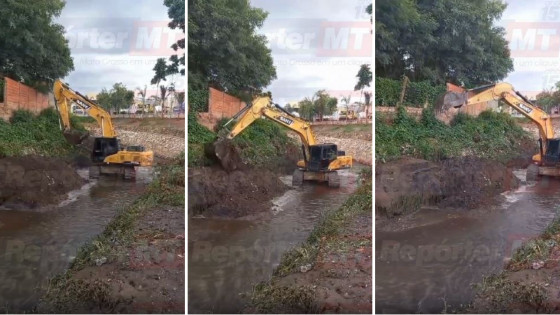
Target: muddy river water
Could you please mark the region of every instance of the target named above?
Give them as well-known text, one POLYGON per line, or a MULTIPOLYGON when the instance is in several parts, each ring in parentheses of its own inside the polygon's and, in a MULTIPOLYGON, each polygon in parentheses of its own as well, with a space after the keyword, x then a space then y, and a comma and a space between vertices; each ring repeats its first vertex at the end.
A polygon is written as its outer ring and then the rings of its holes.
MULTIPOLYGON (((37 303, 44 291, 42 291, 49 278, 63 272, 69 265, 80 246, 101 232, 118 211, 133 202, 144 190, 151 178, 150 169, 137 170, 137 182, 124 181, 114 178, 102 178, 87 184, 80 189, 69 193, 69 197, 59 205, 34 210, 18 210, 0 209, 0 312, 17 312, 30 311, 37 303)), ((87 170, 78 170, 81 176, 87 177, 87 170)))
MULTIPOLYGON (((404 228, 391 231, 376 231, 375 305, 377 313, 440 313, 444 311, 450 312, 464 304, 469 303, 473 295, 472 283, 478 283, 484 275, 500 271, 514 250, 526 240, 540 235, 557 214, 560 209, 560 181, 556 179, 543 178, 539 183, 524 184, 517 190, 505 193, 501 197, 501 202, 496 205, 470 211, 423 209, 413 215, 413 219, 407 223, 407 218, 401 218, 404 228)), ((524 179, 524 170, 514 172, 519 177, 524 179)))
MULTIPOLYGON (((307 184, 302 187, 289 190, 284 194, 273 201, 274 205, 272 209, 264 209, 272 214, 261 219, 241 220, 209 219, 205 218, 189 219, 188 264, 188 313, 233 313, 240 312, 249 300, 245 293, 249 292, 256 283, 270 278, 274 269, 279 263, 283 253, 304 241, 324 213, 341 205, 356 188, 359 172, 363 167, 355 165, 353 169, 341 171, 341 189, 330 189, 324 185, 307 184)), ((286 184, 291 185, 291 176, 286 176, 281 178, 286 184)))

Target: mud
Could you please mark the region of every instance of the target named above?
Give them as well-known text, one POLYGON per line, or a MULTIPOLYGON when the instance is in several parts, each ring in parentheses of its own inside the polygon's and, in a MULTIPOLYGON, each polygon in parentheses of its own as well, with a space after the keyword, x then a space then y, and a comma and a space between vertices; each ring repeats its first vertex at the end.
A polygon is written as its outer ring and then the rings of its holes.
POLYGON ((464 209, 472 209, 492 201, 495 196, 505 191, 519 187, 519 181, 510 168, 498 162, 470 157, 464 158, 454 158, 438 162, 433 162, 412 158, 406 158, 384 164, 378 163, 376 167, 376 213, 390 217, 416 211, 423 205, 434 205, 445 208, 449 207, 464 209))
POLYGON ((289 188, 273 172, 261 169, 257 170, 247 169, 243 171, 237 170, 229 172, 217 167, 206 167, 202 168, 189 169, 188 206, 189 216, 220 217, 226 217, 235 218, 258 214, 271 208, 271 199, 285 192, 289 188))
POLYGON ((53 158, 34 156, 26 156, 22 157, 11 157, 0 159, 0 207, 7 208, 35 207, 59 202, 66 198, 66 194, 70 191, 81 187, 85 182, 72 167, 62 160, 53 158))
MULTIPOLYGON (((300 286, 313 288, 313 305, 319 313, 341 313, 368 314, 372 312, 372 296, 371 292, 372 280, 372 246, 371 241, 372 235, 371 214, 358 216, 354 218, 344 227, 339 235, 333 236, 329 239, 324 238, 321 242, 319 252, 311 270, 307 272, 297 272, 280 279, 278 285, 292 287, 300 286)), ((274 310, 282 313, 286 309, 274 310)))
POLYGON ((229 172, 236 170, 240 170, 245 168, 245 165, 242 160, 238 152, 236 147, 231 140, 227 139, 221 139, 213 143, 209 143, 205 145, 205 154, 208 158, 219 162, 223 169, 229 172))

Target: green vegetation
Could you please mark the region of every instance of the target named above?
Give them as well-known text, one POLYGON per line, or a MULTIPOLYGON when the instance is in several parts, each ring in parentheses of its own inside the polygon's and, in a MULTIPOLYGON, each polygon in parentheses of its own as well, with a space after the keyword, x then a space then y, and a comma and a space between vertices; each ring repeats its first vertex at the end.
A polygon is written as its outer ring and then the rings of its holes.
POLYGON ((289 146, 295 146, 295 142, 287 136, 286 129, 278 124, 269 120, 259 119, 241 133, 233 140, 244 162, 248 163, 249 165, 267 167, 265 166, 272 165, 281 160, 284 160, 289 146))
MULTIPOLYGON (((72 152, 73 148, 65 139, 59 127, 59 117, 57 112, 52 108, 46 108, 37 117, 27 111, 21 110, 15 111, 10 119, 10 124, 0 119, 0 156, 16 156, 34 154, 46 156, 63 156, 72 152)), ((77 129, 83 128, 79 122, 76 122, 77 129)))
POLYGON ((433 108, 429 107, 423 111, 421 120, 417 121, 408 115, 404 107, 399 106, 393 122, 390 122, 382 113, 376 113, 375 138, 376 161, 385 161, 405 156, 411 156, 431 160, 438 160, 446 158, 467 155, 490 158, 503 162, 518 154, 523 141, 531 141, 528 134, 506 113, 498 113, 491 111, 484 111, 477 118, 461 113, 456 116, 449 126, 436 119, 433 108))
POLYGON ((114 84, 110 90, 103 88, 101 92, 97 94, 97 101, 104 109, 118 112, 122 109, 126 108, 132 104, 134 100, 134 91, 129 89, 123 84, 119 82, 114 84))
POLYGON ((375 71, 378 76, 387 78, 400 79, 402 75, 406 75, 413 81, 428 81, 435 84, 444 84, 445 82, 462 83, 470 87, 501 80, 513 69, 513 65, 504 28, 496 25, 507 6, 503 1, 485 0, 464 1, 460 0, 434 1, 430 0, 379 0, 375 6, 375 48, 375 71))
POLYGON ((207 112, 208 110, 208 102, 209 94, 208 89, 196 90, 189 88, 188 93, 188 97, 189 111, 198 112, 207 112))
POLYGON ((188 167, 208 165, 212 162, 206 158, 204 152, 204 145, 213 141, 216 137, 215 133, 198 123, 196 113, 189 111, 188 114, 188 160, 188 167))
MULTIPOLYGON (((277 284, 280 278, 298 271, 298 267, 315 263, 320 247, 331 248, 341 248, 348 245, 336 237, 342 232, 343 228, 358 216, 371 213, 372 205, 372 168, 364 170, 360 175, 360 186, 354 194, 348 198, 340 208, 326 213, 315 227, 306 241, 299 246, 292 249, 284 254, 279 266, 275 270, 270 281, 260 283, 253 288, 251 303, 257 313, 270 313, 281 312, 287 309, 302 313, 312 313, 317 311, 313 307, 313 291, 307 286, 285 286, 277 284)), ((357 246, 367 246, 372 244, 361 244, 357 246)))
POLYGON ((517 313, 524 307, 529 307, 532 309, 528 313, 537 311, 542 312, 547 300, 546 290, 542 285, 535 283, 526 284, 511 280, 507 278, 507 274, 501 272, 501 274, 489 276, 484 278, 481 283, 475 285, 474 288, 476 290, 475 301, 473 305, 468 306, 462 311, 466 313, 517 313))
POLYGON ((68 45, 68 40, 64 37, 65 30, 62 25, 56 23, 65 5, 65 1, 59 0, 44 0, 34 1, 27 0, 23 1, 2 1, 0 8, 0 31, 0 73, 18 81, 22 80, 27 84, 39 88, 43 91, 48 88, 45 82, 68 75, 73 69, 73 62, 68 45))
POLYGON ((231 2, 225 1, 213 1, 193 0, 188 2, 188 26, 188 76, 189 88, 198 90, 207 89, 210 82, 221 89, 226 90, 230 93, 253 87, 260 90, 268 85, 277 76, 270 50, 267 46, 267 40, 265 36, 256 32, 263 25, 268 13, 259 8, 252 7, 250 2, 242 1, 231 2))
MULTIPOLYGON (((267 120, 259 119, 237 136, 233 140, 243 161, 254 166, 266 166, 273 165, 281 159, 285 159, 285 155, 290 146, 296 147, 294 141, 287 136, 285 128, 274 122, 267 120)), ((212 163, 204 154, 204 145, 213 142, 218 135, 197 122, 195 113, 190 112, 188 116, 188 162, 189 166, 199 166, 208 165, 212 163)), ((222 126, 230 119, 223 119, 216 125, 216 130, 222 130, 222 126)))
POLYGON ((557 209, 557 217, 549 224, 545 230, 539 237, 530 240, 517 249, 507 267, 508 270, 518 270, 526 268, 529 268, 531 263, 537 261, 545 261, 550 255, 553 249, 555 249, 560 243, 560 217, 558 217, 558 213, 560 213, 560 209, 557 209))
MULTIPOLYGON (((434 105, 438 97, 446 91, 446 87, 442 84, 436 85, 432 84, 428 81, 420 81, 418 82, 409 82, 406 89, 404 99, 402 105, 417 107, 421 107, 427 102, 429 104, 434 105)), ((375 106, 396 106, 400 99, 403 84, 402 80, 395 80, 386 78, 376 77, 375 86, 375 106)))

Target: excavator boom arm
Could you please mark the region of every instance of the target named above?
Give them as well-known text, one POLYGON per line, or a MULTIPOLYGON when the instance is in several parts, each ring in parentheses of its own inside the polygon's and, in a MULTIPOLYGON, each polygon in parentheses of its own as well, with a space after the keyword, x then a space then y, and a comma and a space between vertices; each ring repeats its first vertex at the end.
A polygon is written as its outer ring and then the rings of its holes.
POLYGON ((316 141, 309 123, 302 119, 288 114, 277 108, 271 106, 271 101, 269 97, 258 97, 253 102, 251 106, 242 110, 241 114, 232 130, 227 136, 230 140, 236 136, 249 126, 257 119, 263 116, 288 128, 297 133, 300 137, 304 146, 307 148, 311 145, 315 145, 316 141))
POLYGON ((103 137, 109 138, 113 138, 117 136, 112 124, 111 117, 109 113, 97 104, 81 94, 73 90, 68 85, 57 79, 54 84, 54 94, 57 108, 59 112, 64 131, 68 131, 71 129, 70 116, 70 107, 72 102, 73 102, 80 107, 98 122, 101 128, 103 137))

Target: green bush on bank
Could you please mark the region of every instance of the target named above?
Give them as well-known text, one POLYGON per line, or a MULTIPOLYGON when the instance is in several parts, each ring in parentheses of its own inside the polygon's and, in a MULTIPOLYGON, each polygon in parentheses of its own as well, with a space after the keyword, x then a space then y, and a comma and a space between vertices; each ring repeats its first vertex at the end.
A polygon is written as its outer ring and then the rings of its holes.
MULTIPOLYGON (((403 105, 416 107, 420 107, 427 101, 428 103, 433 105, 436 101, 438 97, 446 91, 445 85, 434 85, 428 81, 420 81, 418 82, 409 82, 405 94, 403 105)), ((375 86, 375 106, 396 106, 399 101, 403 83, 402 81, 378 77, 376 77, 375 86)))
POLYGON ((189 111, 196 112, 207 112, 208 110, 208 102, 209 94, 208 89, 198 90, 189 89, 188 92, 188 97, 189 111))
POLYGON ((490 111, 482 112, 477 118, 461 113, 456 116, 449 126, 436 119, 433 109, 429 107, 423 111, 422 118, 418 121, 408 115, 404 107, 398 107, 394 122, 388 122, 381 113, 376 113, 375 137, 376 141, 375 145, 376 161, 385 161, 399 158, 403 156, 411 156, 431 160, 438 160, 446 158, 467 155, 473 155, 505 161, 518 154, 521 143, 528 140, 529 136, 515 121, 509 114, 490 111))
POLYGON ((0 156, 19 156, 23 155, 36 154, 44 156, 62 156, 72 152, 73 148, 65 139, 60 129, 58 115, 55 109, 51 108, 47 108, 41 112, 38 116, 35 116, 28 111, 22 110, 15 111, 10 119, 10 123, 0 119, 0 156))

